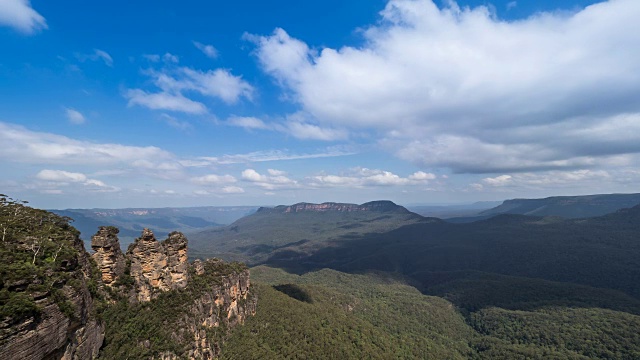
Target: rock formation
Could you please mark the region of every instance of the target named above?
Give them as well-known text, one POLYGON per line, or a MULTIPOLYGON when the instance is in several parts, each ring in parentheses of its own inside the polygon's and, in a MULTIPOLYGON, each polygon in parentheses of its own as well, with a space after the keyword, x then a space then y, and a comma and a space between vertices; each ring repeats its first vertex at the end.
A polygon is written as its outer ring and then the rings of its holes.
POLYGON ((136 294, 138 301, 148 301, 157 296, 158 290, 167 291, 186 287, 188 280, 187 239, 182 233, 176 232, 171 233, 168 239, 160 243, 151 230, 145 228, 140 236, 129 248, 126 256, 131 262, 130 274, 135 282, 136 294))
MULTIPOLYGON (((174 320, 164 324, 171 332, 169 338, 180 345, 183 353, 161 352, 159 359, 212 359, 219 355, 221 343, 232 327, 243 323, 247 317, 255 314, 257 297, 250 296, 249 289, 250 285, 249 272, 245 266, 237 263, 227 264, 220 260, 212 259, 204 261, 197 260, 190 266, 188 262, 187 239, 181 232, 171 232, 166 240, 159 242, 151 230, 145 228, 140 237, 132 243, 124 256, 124 261, 130 263, 123 273, 123 278, 130 277, 129 285, 122 284, 112 288, 115 292, 119 292, 122 298, 128 298, 129 304, 135 308, 145 302, 162 300, 157 298, 161 292, 180 289, 184 289, 186 295, 184 304, 172 311, 176 315, 174 320)), ((105 230, 101 228, 94 238, 96 251, 103 251, 102 241, 105 230)), ((153 346, 151 341, 143 341, 136 345, 152 351, 153 346)), ((111 262, 110 256, 93 256, 97 261, 104 260, 111 262)), ((119 247, 117 236, 111 238, 110 246, 119 247)), ((103 269, 110 267, 98 261, 98 268, 103 269)), ((151 308, 161 308, 162 304, 156 304, 151 308)), ((113 326, 123 325, 115 322, 113 326)), ((152 314, 147 315, 151 317, 158 317, 152 314)))
MULTIPOLYGON (((185 355, 191 359, 213 359, 220 354, 220 341, 212 341, 207 332, 223 328, 227 331, 238 324, 242 324, 247 317, 256 314, 256 297, 249 297, 250 278, 248 269, 240 272, 228 274, 222 277, 218 284, 212 284, 199 298, 194 301, 176 327, 177 331, 174 335, 178 337, 191 338, 189 349, 185 355)), ((203 274, 207 272, 216 272, 215 268, 220 265, 221 261, 214 259, 203 262, 197 262, 203 274)), ((165 355, 165 359, 177 359, 180 357, 165 355)))
POLYGON ((103 283, 110 286, 120 277, 122 276, 125 270, 125 257, 121 250, 117 235, 119 230, 112 226, 101 226, 98 231, 91 239, 91 246, 95 253, 91 256, 99 266, 103 283))

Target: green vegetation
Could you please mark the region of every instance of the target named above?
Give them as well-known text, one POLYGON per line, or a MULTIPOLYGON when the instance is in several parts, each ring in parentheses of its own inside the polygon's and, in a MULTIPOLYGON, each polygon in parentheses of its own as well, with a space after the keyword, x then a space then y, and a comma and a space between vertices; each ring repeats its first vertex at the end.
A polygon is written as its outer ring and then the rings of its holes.
POLYGON ((0 318, 9 319, 10 323, 17 322, 30 317, 38 317, 43 309, 36 302, 36 298, 50 298, 67 317, 73 318, 77 310, 69 299, 71 294, 83 291, 86 281, 80 269, 88 259, 84 254, 82 244, 78 238, 78 232, 70 224, 71 219, 42 210, 31 208, 23 201, 17 201, 0 193, 0 318))
MULTIPOLYGON (((543 307, 534 297, 531 303, 517 299, 511 304, 507 303, 508 294, 503 297, 505 306, 527 308, 532 310, 512 310, 495 307, 480 307, 476 310, 460 309, 442 298, 422 295, 418 290, 403 283, 409 279, 379 272, 362 275, 348 274, 326 269, 301 276, 287 273, 279 269, 260 266, 250 269, 259 298, 257 315, 247 320, 244 326, 232 330, 232 335, 223 347, 221 359, 334 359, 338 358, 405 359, 632 359, 640 357, 640 316, 624 312, 593 307, 551 306, 543 307), (312 302, 303 302, 273 288, 279 284, 284 284, 308 295, 312 302)), ((471 292, 491 284, 481 282, 484 275, 472 274, 481 284, 471 292)), ((554 285, 533 281, 530 296, 538 286, 549 287, 554 285)), ((624 305, 634 307, 633 300, 626 299, 632 303, 624 305)))
MULTIPOLYGON (((191 324, 184 320, 188 318, 190 310, 203 295, 214 287, 221 284, 223 278, 233 274, 238 274, 247 269, 244 264, 236 263, 226 263, 219 261, 208 261, 203 263, 205 270, 204 274, 198 275, 191 269, 189 285, 184 289, 159 293, 158 297, 148 302, 131 304, 124 295, 105 310, 103 316, 106 328, 105 341, 100 353, 100 359, 143 359, 158 358, 162 353, 170 352, 178 356, 185 356, 194 340, 193 335, 186 327, 191 324)), ((219 310, 220 326, 211 328, 201 326, 198 330, 203 330, 206 334, 207 340, 212 344, 220 343, 228 332, 221 307, 219 310)))
POLYGON ((248 319, 243 326, 234 329, 231 336, 223 347, 221 359, 375 359, 408 358, 466 359, 472 352, 467 339, 473 334, 473 330, 465 324, 463 317, 447 302, 435 297, 424 296, 414 288, 403 284, 398 280, 382 274, 362 275, 346 274, 331 270, 324 270, 300 276, 289 274, 281 270, 261 266, 251 269, 252 279, 259 301, 256 316, 248 319), (283 283, 293 285, 305 292, 312 301, 302 302, 272 287, 283 283))

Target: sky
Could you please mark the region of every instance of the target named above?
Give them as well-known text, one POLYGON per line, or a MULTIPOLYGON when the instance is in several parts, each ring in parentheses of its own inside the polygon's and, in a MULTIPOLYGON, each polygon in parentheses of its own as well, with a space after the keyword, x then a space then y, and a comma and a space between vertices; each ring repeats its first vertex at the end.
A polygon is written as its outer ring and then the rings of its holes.
POLYGON ((0 0, 0 192, 43 208, 111 208, 132 207, 268 205, 331 201, 360 203, 387 198, 400 204, 444 204, 563 195, 640 192, 640 13, 640 0, 588 1, 421 0, 229 1, 157 1, 0 0))

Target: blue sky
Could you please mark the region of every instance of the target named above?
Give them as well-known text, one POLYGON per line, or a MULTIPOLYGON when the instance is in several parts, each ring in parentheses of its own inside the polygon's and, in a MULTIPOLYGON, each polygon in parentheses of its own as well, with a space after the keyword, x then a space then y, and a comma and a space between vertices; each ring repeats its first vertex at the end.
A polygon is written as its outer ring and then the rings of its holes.
POLYGON ((362 202, 386 198, 402 204, 443 204, 523 197, 639 191, 640 167, 640 2, 633 0, 591 1, 493 1, 369 0, 308 2, 298 1, 237 1, 233 2, 165 1, 108 2, 0 0, 0 155, 2 192, 44 208, 286 204, 304 201, 362 202))

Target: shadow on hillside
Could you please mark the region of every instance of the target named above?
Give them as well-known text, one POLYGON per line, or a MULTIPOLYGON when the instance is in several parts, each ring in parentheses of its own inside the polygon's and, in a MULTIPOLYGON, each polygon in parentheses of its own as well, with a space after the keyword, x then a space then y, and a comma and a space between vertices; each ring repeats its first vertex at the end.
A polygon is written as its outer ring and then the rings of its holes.
POLYGON ((640 295, 637 280, 640 274, 637 245, 625 242, 632 238, 630 233, 620 232, 616 244, 606 244, 600 239, 611 239, 608 229, 582 228, 561 222, 543 226, 526 218, 508 216, 480 223, 460 225, 446 224, 423 224, 409 225, 384 234, 355 236, 349 235, 310 255, 291 250, 276 252, 263 264, 281 268, 291 273, 301 274, 325 268, 351 273, 361 273, 374 270, 405 275, 415 281, 418 289, 425 294, 439 296, 447 299, 462 309, 473 311, 492 306, 516 310, 529 310, 555 306, 588 308, 595 307, 640 314, 640 300, 629 295, 640 295))

